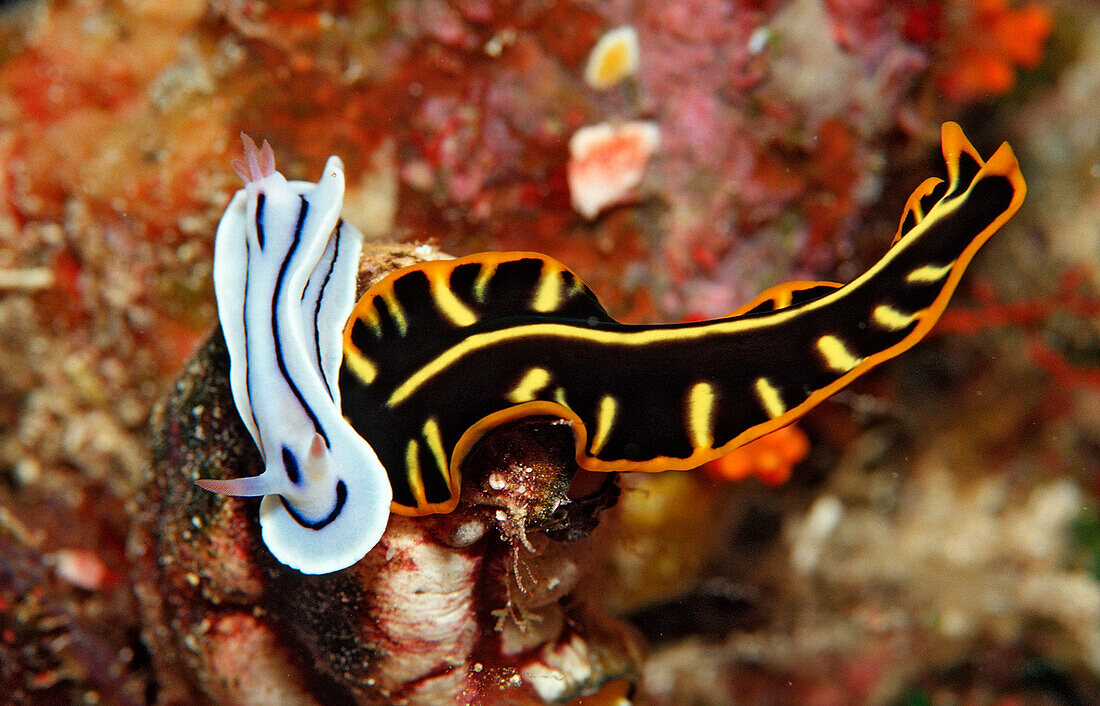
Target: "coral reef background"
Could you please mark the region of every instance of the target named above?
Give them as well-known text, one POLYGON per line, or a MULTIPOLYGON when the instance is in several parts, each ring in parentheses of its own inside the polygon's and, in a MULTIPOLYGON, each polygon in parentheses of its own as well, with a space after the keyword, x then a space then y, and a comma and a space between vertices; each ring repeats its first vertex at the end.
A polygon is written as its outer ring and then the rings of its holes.
POLYGON ((639 703, 1095 703, 1100 701, 1100 187, 1100 9, 1082 0, 860 0, 683 0, 679 2, 426 0, 383 2, 21 1, 0 8, 0 692, 16 703, 149 703, 162 693, 138 624, 126 539, 150 462, 147 427, 152 408, 216 320, 210 274, 214 226, 238 181, 230 168, 240 130, 270 140, 288 177, 312 178, 330 153, 342 156, 350 179, 345 216, 374 240, 432 241, 456 256, 488 249, 530 249, 553 255, 575 270, 624 321, 670 321, 723 315, 771 284, 791 279, 850 279, 889 246, 907 194, 936 169, 939 123, 957 119, 985 155, 1003 139, 1015 146, 1030 188, 1023 210, 980 254, 932 338, 813 413, 791 437, 719 469, 621 479, 624 492, 602 576, 608 607, 629 619, 651 642, 639 703), (585 126, 651 124, 660 136, 642 159, 611 152, 603 168, 641 170, 591 217, 577 213, 570 138, 585 126), (605 32, 634 27, 639 60, 608 86, 585 78, 591 52, 605 32))

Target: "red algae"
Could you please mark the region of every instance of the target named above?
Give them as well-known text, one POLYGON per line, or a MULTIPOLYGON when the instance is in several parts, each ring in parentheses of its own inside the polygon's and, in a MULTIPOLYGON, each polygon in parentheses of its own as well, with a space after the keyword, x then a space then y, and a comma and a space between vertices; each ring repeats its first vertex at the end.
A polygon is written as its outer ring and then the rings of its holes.
POLYGON ((973 0, 969 2, 959 2, 947 16, 952 18, 949 33, 953 50, 942 61, 942 67, 938 82, 940 88, 950 99, 960 103, 991 98, 1007 93, 1015 85, 1017 70, 1037 68, 1042 58, 1044 45, 1051 32, 1052 18, 1047 8, 1035 3, 1012 5, 1006 0, 973 0))
POLYGON ((757 439, 706 465, 705 470, 713 477, 728 481, 738 481, 754 476, 767 485, 781 485, 788 481, 795 466, 806 458, 810 447, 809 440, 805 433, 795 425, 789 425, 757 439))
POLYGON ((1090 274, 1082 265, 1062 273, 1055 290, 1046 295, 1023 301, 1001 301, 989 283, 980 281, 974 285, 975 305, 968 309, 958 308, 947 311, 937 326, 936 334, 960 333, 972 336, 989 329, 1016 328, 1025 335, 1024 352, 1038 368, 1046 372, 1054 384, 1065 391, 1080 388, 1100 389, 1100 373, 1090 361, 1074 362, 1072 350, 1060 350, 1046 341, 1059 338, 1068 342, 1088 338, 1087 322, 1100 318, 1100 295, 1092 294, 1088 279, 1090 274))

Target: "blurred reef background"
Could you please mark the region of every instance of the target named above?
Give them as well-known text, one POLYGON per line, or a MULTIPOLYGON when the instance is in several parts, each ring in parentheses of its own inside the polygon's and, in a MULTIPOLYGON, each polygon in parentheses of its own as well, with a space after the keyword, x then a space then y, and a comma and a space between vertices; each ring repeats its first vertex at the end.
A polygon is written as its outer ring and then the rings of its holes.
POLYGON ((798 424, 696 472, 624 477, 603 565, 589 567, 610 611, 632 623, 649 644, 639 704, 1100 704, 1100 117, 1100 6, 1083 0, 651 0, 450 0, 268 3, 250 0, 21 0, 0 7, 0 693, 15 703, 152 703, 162 694, 138 617, 127 537, 150 466, 148 423, 153 407, 216 322, 211 273, 214 227, 239 181, 230 166, 241 131, 270 141, 288 178, 314 179, 331 153, 345 160, 349 184, 345 216, 375 241, 429 242, 456 256, 487 250, 536 250, 565 262, 626 322, 680 321, 721 316, 772 284, 794 279, 850 280, 888 248, 909 192, 939 169, 940 122, 956 119, 984 156, 1005 140, 1015 148, 1030 189, 1024 207, 978 256, 930 339, 871 373, 798 424))

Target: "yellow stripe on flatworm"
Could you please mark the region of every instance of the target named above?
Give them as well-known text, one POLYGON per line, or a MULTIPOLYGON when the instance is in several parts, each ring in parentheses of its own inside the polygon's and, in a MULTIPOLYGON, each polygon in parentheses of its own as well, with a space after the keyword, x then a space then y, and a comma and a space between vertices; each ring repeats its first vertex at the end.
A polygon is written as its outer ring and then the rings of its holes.
POLYGON ((497 267, 497 263, 493 262, 491 263, 483 263, 475 280, 473 290, 475 300, 479 303, 484 303, 487 287, 495 272, 497 267))
POLYGON ((910 283, 930 283, 939 281, 949 274, 955 262, 953 262, 943 266, 927 265, 914 270, 908 274, 906 280, 910 283))
POLYGON ((617 403, 614 397, 605 394, 600 400, 599 407, 597 414, 597 428, 590 447, 590 456, 596 456, 601 451, 606 442, 614 422, 617 412, 617 403))
POLYGON ((344 351, 344 362, 362 383, 368 385, 374 381, 377 375, 377 367, 373 362, 361 354, 357 348, 350 344, 345 346, 344 351))
POLYGON ((423 427, 423 434, 441 475, 448 480, 447 485, 450 486, 448 475, 448 465, 437 421, 433 418, 428 418, 423 427))
POLYGON ((917 320, 919 314, 905 314, 887 305, 879 305, 874 310, 872 314, 873 321, 880 326, 889 330, 900 330, 907 327, 917 320))
POLYGON ((536 399, 537 394, 550 382, 550 372, 540 367, 533 367, 527 371, 516 386, 506 397, 512 402, 518 404, 536 399))
POLYGON ((392 289, 384 289, 379 295, 385 302, 389 311, 397 326, 400 335, 404 336, 407 330, 407 324, 403 310, 392 289))
POLYGON ((360 319, 369 324, 376 336, 381 336, 381 328, 379 314, 375 305, 372 300, 368 305, 364 306, 358 315, 360 319))
POLYGON ((713 386, 706 382, 699 382, 692 387, 689 393, 687 415, 689 437, 694 448, 713 448, 713 413, 715 397, 713 386))
POLYGON ((829 295, 796 310, 789 309, 774 313, 765 318, 741 319, 723 319, 701 327, 685 329, 650 329, 628 332, 614 332, 585 329, 572 324, 550 323, 528 324, 469 336, 451 347, 407 378, 394 390, 386 404, 393 407, 405 401, 430 379, 465 356, 488 347, 515 340, 534 337, 555 337, 565 340, 637 347, 673 340, 685 342, 712 336, 738 332, 748 329, 767 329, 769 325, 776 325, 813 308, 827 304, 834 295, 829 295))
POLYGON ((565 392, 563 387, 557 387, 554 391, 554 399, 556 402, 564 407, 568 407, 568 404, 566 402, 565 392))
POLYGON ((535 311, 543 313, 554 311, 560 306, 561 294, 561 271, 548 265, 544 265, 537 289, 532 302, 532 307, 535 311))
POLYGON ((477 321, 477 317, 452 291, 441 273, 431 279, 431 292, 437 306, 442 313, 456 325, 462 327, 471 325, 477 321))
POLYGON ((415 439, 410 439, 406 449, 406 470, 408 483, 413 496, 418 506, 426 504, 426 496, 423 481, 422 472, 419 461, 419 445, 415 439))
MULTIPOLYGON (((698 339, 755 330, 766 333, 771 327, 778 326, 792 319, 831 305, 846 296, 846 292, 858 291, 861 285, 874 278, 893 260, 890 253, 848 285, 803 305, 779 310, 760 317, 736 318, 736 314, 748 310, 743 306, 732 318, 728 317, 694 328, 661 328, 630 331, 610 331, 586 329, 572 324, 543 322, 523 325, 472 335, 452 346, 404 380, 393 392, 386 404, 392 408, 407 399, 431 378, 465 356, 488 347, 519 339, 539 337, 556 337, 566 340, 635 347, 646 346, 654 343, 672 341, 684 343, 698 339)), ((821 282, 821 286, 838 286, 834 283, 821 282)), ((758 305, 763 299, 758 297, 753 304, 758 305)))
POLYGON ((765 378, 761 377, 756 380, 754 387, 756 394, 765 412, 773 419, 782 415, 786 412, 786 408, 781 398, 778 390, 765 378))
POLYGON ((827 366, 832 370, 839 373, 845 373, 855 368, 862 362, 861 358, 852 353, 845 343, 838 337, 831 335, 824 335, 819 338, 816 343, 817 350, 823 357, 827 366))

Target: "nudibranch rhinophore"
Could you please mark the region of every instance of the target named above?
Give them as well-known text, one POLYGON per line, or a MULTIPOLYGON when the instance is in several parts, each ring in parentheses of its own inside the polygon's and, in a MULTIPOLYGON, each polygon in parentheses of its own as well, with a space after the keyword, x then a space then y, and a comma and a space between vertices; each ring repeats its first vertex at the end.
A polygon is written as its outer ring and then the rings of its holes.
POLYGON ((228 480, 203 479, 196 482, 208 490, 238 496, 265 496, 259 510, 263 541, 278 560, 305 573, 326 573, 345 568, 362 558, 379 540, 388 522, 391 488, 386 472, 368 443, 342 416, 338 381, 343 327, 353 307, 362 235, 339 217, 345 191, 341 160, 331 157, 318 184, 288 181, 275 170, 273 153, 266 140, 260 150, 243 134, 246 160, 233 163, 247 185, 232 198, 216 232, 213 275, 220 322, 230 358, 230 385, 235 405, 264 460, 265 471, 258 476, 228 480))
MULTIPOLYGON (((945 123, 941 134, 948 179, 928 178, 909 196, 893 245, 875 265, 851 283, 795 282, 775 286, 728 316, 710 321, 663 325, 624 325, 611 318, 588 288, 560 263, 535 253, 484 253, 454 260, 421 263, 394 272, 365 291, 345 325, 337 391, 333 386, 336 355, 323 344, 342 323, 335 304, 329 317, 286 306, 295 326, 312 326, 312 334, 276 324, 284 269, 299 273, 298 286, 325 270, 284 245, 272 261, 249 253, 258 233, 281 229, 286 240, 304 228, 316 237, 321 224, 304 204, 321 202, 338 211, 333 161, 318 187, 285 187, 272 166, 253 168, 245 196, 236 197, 219 228, 215 267, 219 311, 231 355, 234 398, 270 469, 257 479, 201 483, 209 489, 238 494, 271 494, 260 507, 265 541, 279 560, 304 571, 332 571, 352 564, 374 545, 387 513, 378 500, 392 491, 392 512, 407 515, 451 512, 459 501, 461 463, 488 430, 529 415, 558 417, 571 422, 578 465, 592 471, 653 471, 694 468, 793 421, 874 366, 905 351, 931 330, 977 250, 1019 209, 1027 189, 1011 148, 1006 143, 984 161, 954 123, 945 123), (292 439, 293 459, 303 459, 313 429, 329 431, 333 457, 314 480, 292 483, 277 454, 292 439), (332 487, 337 478, 346 483, 346 503, 332 487), (316 357, 298 339, 323 343, 316 357), (257 198, 265 193, 279 207, 276 213, 257 198), (293 189, 304 191, 301 208, 293 207, 293 189), (236 251, 221 248, 223 235, 236 251)), ((354 287, 354 277, 335 278, 330 287, 354 287)), ((324 310, 326 291, 315 298, 324 310)))

